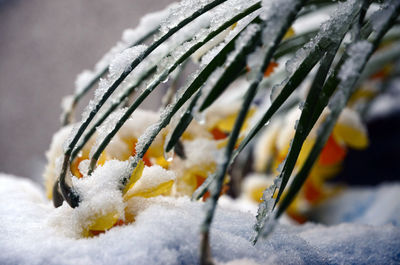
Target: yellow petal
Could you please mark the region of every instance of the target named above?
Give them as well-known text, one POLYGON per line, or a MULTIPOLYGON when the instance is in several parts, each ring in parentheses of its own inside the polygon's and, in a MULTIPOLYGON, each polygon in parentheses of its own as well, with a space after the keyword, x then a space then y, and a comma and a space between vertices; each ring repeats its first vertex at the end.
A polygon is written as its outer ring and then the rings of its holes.
POLYGON ((349 146, 353 148, 359 149, 363 149, 367 147, 369 144, 369 142, 367 134, 363 131, 356 129, 358 128, 353 128, 349 126, 347 126, 343 124, 338 124, 335 126, 334 133, 334 137, 342 140, 349 146))
POLYGON ((166 169, 168 169, 169 168, 170 162, 169 162, 165 159, 163 155, 158 157, 155 160, 155 164, 156 164, 166 169))
POLYGON ((174 180, 170 180, 166 182, 164 182, 162 183, 157 186, 151 187, 146 189, 138 190, 134 192, 126 194, 124 197, 125 200, 128 200, 133 197, 142 197, 146 198, 155 197, 163 194, 170 191, 174 182, 174 180))
MULTIPOLYGON (((221 149, 227 146, 229 139, 230 138, 226 138, 222 140, 219 140, 217 144, 217 149, 221 149)), ((235 144, 236 146, 237 147, 244 138, 243 134, 242 136, 238 137, 238 138, 235 144)))
POLYGON ((119 217, 118 213, 114 211, 115 212, 111 212, 99 217, 95 218, 94 220, 88 228, 88 230, 103 231, 107 230, 114 226, 114 225, 117 221, 119 217))
POLYGON ((320 181, 328 179, 335 176, 336 175, 340 172, 342 168, 341 164, 332 165, 326 166, 325 165, 323 166, 317 163, 315 163, 311 170, 310 175, 320 179, 322 180, 320 181))
POLYGON ((313 145, 314 147, 315 139, 308 137, 304 142, 299 155, 298 159, 296 163, 296 166, 300 168, 303 165, 312 149, 313 145))
POLYGON ((267 187, 255 187, 252 191, 251 189, 250 197, 253 201, 257 202, 261 202, 262 201, 262 197, 263 193, 266 188, 267 187))
POLYGON ((363 99, 369 101, 373 99, 377 94, 377 92, 372 90, 361 87, 355 91, 349 100, 348 105, 351 106, 358 102, 358 101, 363 99))
POLYGON ((265 172, 269 164, 275 159, 276 155, 276 151, 275 144, 277 137, 280 132, 281 123, 280 120, 273 120, 269 125, 264 131, 258 141, 254 146, 255 150, 254 149, 255 154, 254 159, 254 167, 257 172, 265 172))
POLYGON ((143 173, 144 168, 144 164, 143 160, 140 160, 137 165, 130 178, 123 191, 123 194, 127 194, 126 193, 130 188, 132 188, 135 183, 139 180, 143 173))
POLYGON ((333 135, 335 139, 339 142, 343 142, 350 147, 358 149, 363 149, 367 147, 369 143, 367 131, 358 113, 348 108, 345 108, 339 118, 338 122, 335 126, 333 131, 333 135))
POLYGON ((227 146, 229 138, 228 138, 218 141, 217 146, 218 149, 221 149, 227 146))
MULTIPOLYGON (((222 119, 213 126, 216 127, 222 131, 225 132, 229 132, 232 130, 236 120, 238 113, 239 112, 236 112, 229 115, 222 119)), ((246 129, 248 125, 248 120, 255 112, 255 108, 251 108, 248 112, 246 116, 245 121, 242 127, 242 130, 246 129)))
POLYGON ((295 33, 294 29, 291 27, 290 27, 286 33, 283 38, 283 40, 287 39, 293 36, 295 33))

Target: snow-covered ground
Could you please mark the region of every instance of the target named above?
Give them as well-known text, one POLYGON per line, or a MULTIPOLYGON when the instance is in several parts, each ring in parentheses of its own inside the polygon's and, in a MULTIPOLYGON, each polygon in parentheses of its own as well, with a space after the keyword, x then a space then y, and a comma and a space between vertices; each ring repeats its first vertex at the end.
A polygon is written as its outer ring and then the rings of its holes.
MULTIPOLYGON (((57 221, 57 211, 45 197, 42 190, 34 183, 28 180, 3 174, 0 177, 0 264, 184 264, 198 264, 199 225, 203 217, 203 204, 199 202, 192 202, 187 198, 180 199, 160 197, 138 201, 141 210, 133 224, 117 227, 97 237, 85 239, 77 239, 66 236, 67 228, 57 221)), ((329 226, 311 223, 299 226, 281 222, 269 238, 259 241, 254 247, 249 241, 255 219, 251 213, 232 209, 232 204, 218 208, 211 232, 211 244, 213 255, 219 264, 400 264, 400 202, 397 197, 400 192, 400 184, 392 184, 375 188, 350 190, 328 204, 331 217, 338 211, 338 217, 329 226), (338 206, 345 206, 339 213, 338 206), (339 223, 345 220, 353 223, 339 223), (350 196, 353 202, 349 202, 350 196)))

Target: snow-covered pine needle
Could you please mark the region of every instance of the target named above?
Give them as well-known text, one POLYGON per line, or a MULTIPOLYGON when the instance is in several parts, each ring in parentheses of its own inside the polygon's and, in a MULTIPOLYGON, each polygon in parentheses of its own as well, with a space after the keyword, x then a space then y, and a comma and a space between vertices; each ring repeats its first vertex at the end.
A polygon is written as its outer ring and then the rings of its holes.
POLYGON ((294 1, 281 1, 276 0, 272 1, 267 1, 263 2, 262 16, 263 22, 261 23, 263 28, 262 35, 262 48, 253 53, 261 56, 261 58, 253 56, 250 57, 253 61, 248 62, 255 74, 247 90, 239 113, 237 117, 232 131, 230 134, 227 146, 226 145, 223 159, 219 162, 215 180, 210 186, 210 191, 211 195, 206 204, 206 215, 202 225, 201 239, 200 248, 202 252, 200 255, 201 264, 205 264, 210 260, 209 243, 209 231, 211 223, 213 219, 217 203, 223 184, 224 177, 229 166, 234 149, 239 133, 256 92, 259 84, 263 78, 265 70, 268 66, 275 50, 292 23, 300 9, 304 5, 305 1, 300 0, 294 1), (280 20, 276 21, 276 16, 280 16, 280 20))
POLYGON ((168 7, 160 11, 147 14, 141 18, 138 26, 134 29, 127 29, 123 32, 122 41, 118 42, 108 53, 106 53, 96 65, 94 70, 85 70, 80 74, 78 76, 75 83, 75 91, 73 95, 67 96, 70 100, 70 103, 64 108, 61 117, 62 126, 69 124, 73 121, 74 110, 82 97, 98 82, 100 78, 106 74, 109 68, 112 59, 117 54, 125 49, 134 47, 143 43, 157 32, 163 20, 165 20, 169 13, 169 10, 177 4, 173 4, 168 7))
POLYGON ((235 14, 230 18, 226 20, 218 21, 214 28, 207 31, 196 38, 188 45, 183 45, 180 50, 174 51, 180 56, 176 56, 168 66, 159 73, 156 77, 138 97, 126 111, 120 119, 115 125, 114 129, 109 132, 109 133, 99 145, 97 149, 93 154, 90 165, 90 170, 93 171, 99 157, 112 138, 118 131, 129 117, 158 85, 164 80, 182 63, 191 56, 194 52, 221 32, 236 22, 250 14, 256 10, 261 6, 257 3, 241 10, 235 14))
MULTIPOLYGON (((387 31, 394 18, 397 17, 400 11, 400 5, 397 1, 397 5, 392 1, 387 1, 383 9, 376 11, 377 15, 385 14, 381 27, 375 29, 374 36, 370 42, 364 40, 360 40, 352 44, 347 48, 347 52, 344 56, 345 59, 343 64, 338 64, 336 73, 338 74, 339 84, 337 92, 331 99, 329 104, 331 111, 324 123, 322 124, 315 142, 305 162, 295 177, 287 193, 277 211, 275 218, 279 218, 293 200, 299 190, 305 181, 312 167, 329 137, 342 111, 355 90, 370 57, 377 48, 379 43, 387 31)), ((321 95, 325 97, 324 102, 327 102, 330 95, 326 93, 321 95)), ((266 235, 271 231, 265 231, 266 235)))
MULTIPOLYGON (((326 40, 334 47, 330 47, 329 52, 321 63, 320 68, 312 85, 302 110, 301 116, 296 129, 295 135, 290 145, 289 151, 282 165, 278 170, 280 173, 277 177, 280 185, 273 188, 278 191, 275 199, 275 191, 268 194, 269 198, 264 198, 259 207, 259 211, 257 217, 257 221, 255 226, 256 234, 253 241, 255 243, 260 235, 262 234, 265 227, 272 227, 266 223, 271 220, 270 215, 281 196, 288 182, 301 150, 302 145, 312 127, 317 120, 312 121, 316 108, 316 104, 322 87, 324 83, 337 49, 345 34, 356 18, 360 11, 362 6, 360 2, 355 0, 346 2, 343 6, 339 5, 337 12, 340 12, 326 24, 322 26, 321 34, 316 35, 322 40, 326 40), (272 208, 265 210, 270 204, 274 204, 272 208), (347 22, 347 24, 342 23, 347 22)), ((290 62, 287 66, 290 72, 297 68, 297 57, 294 61, 290 62)), ((297 56, 300 57, 300 61, 304 60, 304 54, 301 53, 297 56)))
POLYGON ((145 58, 152 53, 155 49, 161 45, 174 34, 182 28, 203 14, 217 6, 227 1, 228 0, 215 0, 197 9, 188 16, 186 16, 178 22, 176 26, 171 27, 164 35, 164 33, 143 52, 138 57, 132 61, 127 69, 107 88, 106 88, 97 95, 98 99, 96 103, 93 102, 88 105, 87 109, 83 115, 82 121, 78 128, 74 129, 69 138, 65 144, 64 155, 61 172, 59 178, 59 187, 64 198, 71 207, 76 207, 79 203, 79 195, 75 192, 71 186, 67 184, 66 179, 67 171, 72 151, 83 133, 96 114, 104 103, 123 81, 135 68, 145 58))

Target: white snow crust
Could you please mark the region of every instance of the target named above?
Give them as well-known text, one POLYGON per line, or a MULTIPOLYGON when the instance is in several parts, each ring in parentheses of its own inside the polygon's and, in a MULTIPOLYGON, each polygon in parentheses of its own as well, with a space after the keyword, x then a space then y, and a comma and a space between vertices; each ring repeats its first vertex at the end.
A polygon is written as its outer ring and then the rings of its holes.
MULTIPOLYGON (((105 233, 93 238, 77 239, 63 235, 62 226, 56 226, 49 221, 55 210, 49 201, 45 199, 42 190, 31 181, 13 176, 0 174, 0 249, 0 264, 180 264, 198 264, 199 226, 204 214, 202 202, 192 202, 186 197, 181 198, 159 197, 149 199, 134 198, 138 213, 133 224, 113 228, 105 233)), ((345 196, 352 196, 354 207, 366 207, 370 213, 357 216, 364 221, 355 223, 341 223, 329 226, 310 223, 300 226, 291 225, 280 223, 268 239, 259 241, 254 248, 249 241, 255 219, 251 214, 222 207, 218 209, 211 231, 211 244, 213 255, 218 264, 398 264, 400 255, 400 232, 398 211, 387 211, 388 207, 375 207, 389 202, 399 208, 398 195, 400 191, 400 184, 366 189, 371 199, 366 201, 360 190, 343 195, 342 200, 338 205, 349 204, 345 196), (383 215, 382 210, 392 214, 383 215), (374 222, 378 217, 380 222, 374 222)), ((336 210, 332 207, 331 214, 336 210)))

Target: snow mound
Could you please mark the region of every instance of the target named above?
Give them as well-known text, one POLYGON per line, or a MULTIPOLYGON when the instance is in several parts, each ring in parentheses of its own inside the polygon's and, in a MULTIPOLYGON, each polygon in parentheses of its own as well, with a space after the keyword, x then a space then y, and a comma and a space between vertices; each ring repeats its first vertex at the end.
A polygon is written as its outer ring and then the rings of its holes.
MULTIPOLYGON (((55 210, 49 201, 45 199, 42 191, 33 183, 24 179, 2 174, 0 178, 0 259, 0 264, 181 264, 198 264, 198 256, 199 226, 204 216, 202 202, 192 202, 187 198, 177 198, 158 197, 149 199, 137 198, 141 207, 134 223, 126 226, 115 227, 109 231, 96 237, 83 239, 75 239, 62 234, 49 224, 50 217, 55 210)), ((348 223, 331 226, 326 226, 308 223, 302 226, 279 224, 273 234, 266 240, 261 240, 254 248, 249 241, 255 219, 251 214, 222 208, 217 209, 216 218, 211 231, 211 245, 213 254, 218 264, 397 264, 400 260, 400 228, 390 224, 378 226, 348 223)))
POLYGON ((400 227, 400 205, 399 201, 400 187, 400 183, 389 183, 374 187, 359 187, 345 190, 341 195, 333 198, 325 203, 315 211, 315 218, 324 223, 330 225, 338 224, 344 222, 348 222, 364 224, 379 225, 391 224, 400 227))

